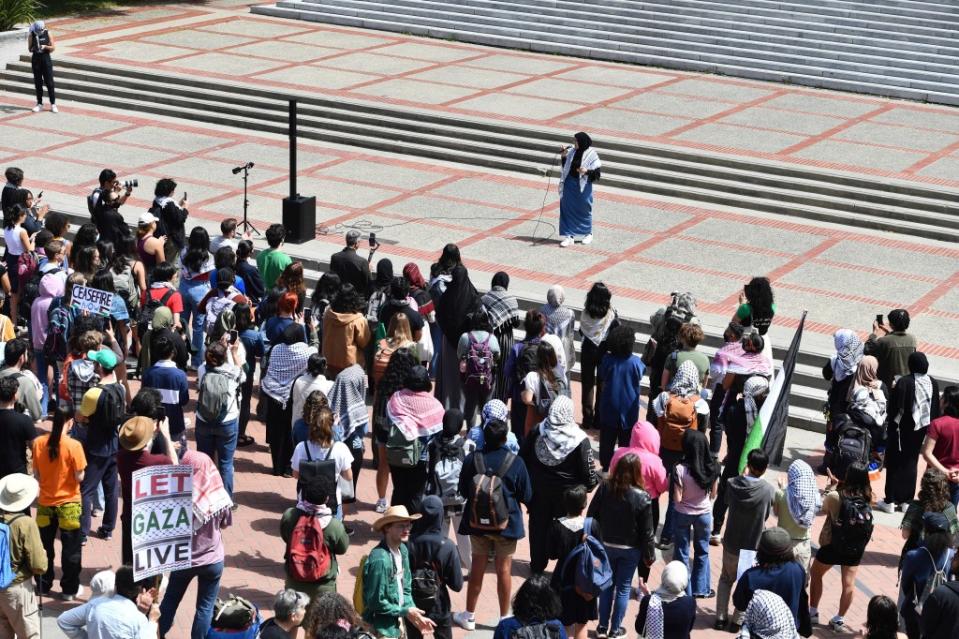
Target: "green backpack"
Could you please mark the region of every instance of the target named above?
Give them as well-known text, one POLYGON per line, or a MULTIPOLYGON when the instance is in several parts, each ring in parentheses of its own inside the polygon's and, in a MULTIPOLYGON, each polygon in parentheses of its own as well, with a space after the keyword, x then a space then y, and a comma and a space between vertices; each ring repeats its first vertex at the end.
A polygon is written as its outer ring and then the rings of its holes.
POLYGON ((386 444, 386 458, 389 465, 401 468, 411 468, 416 466, 420 461, 423 450, 423 446, 421 440, 417 437, 412 440, 408 440, 405 435, 395 424, 391 424, 386 444))

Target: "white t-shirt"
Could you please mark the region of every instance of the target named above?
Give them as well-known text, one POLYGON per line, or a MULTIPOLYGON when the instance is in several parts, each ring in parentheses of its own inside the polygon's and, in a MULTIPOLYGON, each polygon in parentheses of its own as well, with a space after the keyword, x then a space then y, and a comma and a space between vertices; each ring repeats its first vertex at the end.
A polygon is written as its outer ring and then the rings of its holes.
POLYGON ((542 335, 541 341, 549 344, 555 351, 557 358, 557 374, 565 376, 567 371, 566 352, 561 339, 557 335, 549 334, 542 335))
MULTIPOLYGON (((327 451, 330 450, 329 459, 335 462, 335 471, 337 476, 341 476, 343 472, 350 469, 353 461, 353 456, 349 448, 343 442, 334 442, 331 450, 308 441, 298 443, 291 458, 291 468, 299 473, 301 463, 308 460, 306 446, 309 445, 309 456, 315 461, 327 459, 327 451)), ((342 502, 341 490, 337 486, 336 495, 338 504, 342 502)))
MULTIPOLYGON (((524 377, 523 384, 523 389, 533 393, 533 404, 540 410, 539 403, 541 399, 540 393, 544 390, 544 385, 540 383, 541 379, 540 374, 536 371, 532 371, 524 377)), ((554 371, 554 375, 561 379, 561 376, 558 367, 554 371)), ((561 393, 557 392, 550 400, 551 401, 561 393)))
POLYGON ((323 375, 313 378, 308 373, 295 379, 291 394, 292 402, 292 411, 291 428, 303 415, 303 410, 306 400, 310 393, 316 390, 320 390, 328 398, 334 382, 326 379, 323 375))

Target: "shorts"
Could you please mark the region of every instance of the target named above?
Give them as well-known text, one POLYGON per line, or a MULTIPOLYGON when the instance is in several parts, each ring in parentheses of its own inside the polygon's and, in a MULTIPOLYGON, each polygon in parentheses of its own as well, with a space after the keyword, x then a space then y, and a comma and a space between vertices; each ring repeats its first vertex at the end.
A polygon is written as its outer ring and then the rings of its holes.
POLYGON ((816 551, 815 559, 823 564, 853 567, 859 566, 862 559, 862 553, 851 553, 831 543, 821 547, 816 551))
POLYGON ((515 554, 517 546, 517 540, 504 538, 499 534, 477 535, 470 535, 473 555, 489 556, 492 551, 497 558, 511 556, 515 554))

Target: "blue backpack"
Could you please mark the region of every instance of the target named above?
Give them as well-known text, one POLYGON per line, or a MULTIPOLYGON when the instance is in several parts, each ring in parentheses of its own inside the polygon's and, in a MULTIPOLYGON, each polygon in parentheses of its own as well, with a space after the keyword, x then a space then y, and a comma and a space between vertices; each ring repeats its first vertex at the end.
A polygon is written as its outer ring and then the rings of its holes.
POLYGON ((8 522, 0 521, 0 590, 4 590, 10 587, 16 577, 16 573, 12 564, 11 549, 11 532, 10 525, 17 519, 25 515, 19 514, 14 517, 8 522))
POLYGON ((592 518, 588 517, 584 520, 583 537, 581 543, 574 547, 563 564, 564 583, 566 589, 575 589, 576 593, 589 602, 612 585, 613 577, 612 569, 604 545, 590 534, 592 518), (568 570, 573 570, 570 576, 568 570))

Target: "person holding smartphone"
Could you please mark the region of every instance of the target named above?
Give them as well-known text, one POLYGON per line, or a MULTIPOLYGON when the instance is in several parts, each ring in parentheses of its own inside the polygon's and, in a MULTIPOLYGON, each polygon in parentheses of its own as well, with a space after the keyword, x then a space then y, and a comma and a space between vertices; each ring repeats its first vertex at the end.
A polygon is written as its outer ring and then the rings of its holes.
POLYGON ((53 72, 53 66, 51 54, 55 49, 54 41, 43 21, 37 20, 30 26, 28 40, 28 49, 32 55, 31 63, 33 72, 37 103, 31 110, 36 113, 41 111, 43 107, 43 87, 46 86, 51 112, 57 113, 56 99, 53 72))
POLYGON ((330 261, 330 270, 339 276, 342 284, 352 284, 359 293, 365 297, 369 297, 372 281, 370 266, 374 255, 379 247, 374 233, 370 235, 370 250, 366 259, 358 254, 359 241, 361 236, 360 232, 354 229, 347 232, 345 237, 346 245, 341 251, 332 255, 330 261))

